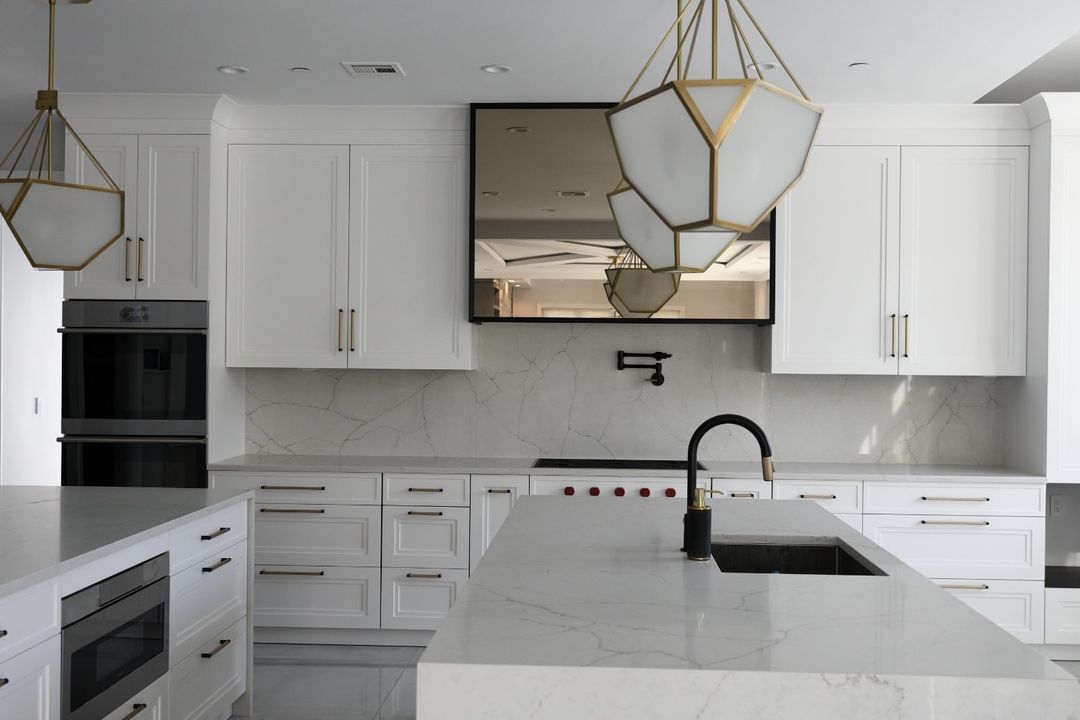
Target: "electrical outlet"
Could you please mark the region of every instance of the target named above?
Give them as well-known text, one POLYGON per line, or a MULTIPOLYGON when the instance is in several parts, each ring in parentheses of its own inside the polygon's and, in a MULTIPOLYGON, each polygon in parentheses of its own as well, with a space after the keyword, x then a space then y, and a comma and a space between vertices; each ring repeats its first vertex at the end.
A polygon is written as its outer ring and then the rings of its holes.
POLYGON ((1052 494, 1050 497, 1050 516, 1059 516, 1064 514, 1065 510, 1065 496, 1062 494, 1052 494))

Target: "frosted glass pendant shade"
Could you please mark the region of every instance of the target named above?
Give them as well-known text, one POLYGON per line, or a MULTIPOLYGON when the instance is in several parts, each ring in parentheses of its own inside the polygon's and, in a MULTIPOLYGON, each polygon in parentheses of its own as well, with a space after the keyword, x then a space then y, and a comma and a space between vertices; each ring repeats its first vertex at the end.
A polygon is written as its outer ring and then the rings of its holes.
POLYGON ((615 269, 613 279, 610 283, 612 294, 626 309, 629 313, 643 313, 649 316, 661 309, 678 291, 681 276, 677 273, 655 273, 647 268, 621 267, 615 269))
POLYGON ((616 311, 620 317, 630 319, 643 319, 651 317, 652 313, 633 312, 628 309, 618 296, 614 295, 609 283, 605 283, 604 288, 608 301, 616 311))
POLYGON ((737 232, 752 232, 801 176, 822 115, 821 107, 757 78, 728 80, 676 80, 627 101, 608 111, 607 118, 623 176, 671 231, 722 229, 737 232))
POLYGON ((0 212, 34 268, 81 270, 122 235, 124 194, 118 190, 36 179, 0 182, 0 212))
POLYGON ((710 227, 704 229, 673 232, 633 188, 626 188, 609 194, 608 199, 621 237, 654 273, 681 272, 697 273, 707 271, 730 244, 740 236, 738 232, 710 227))

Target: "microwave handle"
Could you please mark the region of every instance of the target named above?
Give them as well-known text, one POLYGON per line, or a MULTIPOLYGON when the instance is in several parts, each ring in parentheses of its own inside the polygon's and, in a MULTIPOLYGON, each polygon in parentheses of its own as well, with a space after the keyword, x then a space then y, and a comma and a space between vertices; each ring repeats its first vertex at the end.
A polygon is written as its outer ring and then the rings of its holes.
POLYGON ((206 444, 206 438, 186 437, 152 436, 62 436, 55 439, 61 443, 102 443, 125 444, 157 444, 161 443, 176 444, 206 444))
POLYGON ((156 328, 140 328, 135 326, 128 328, 58 328, 57 333, 65 334, 128 335, 143 334, 158 335, 207 335, 207 329, 188 328, 184 329, 156 328))

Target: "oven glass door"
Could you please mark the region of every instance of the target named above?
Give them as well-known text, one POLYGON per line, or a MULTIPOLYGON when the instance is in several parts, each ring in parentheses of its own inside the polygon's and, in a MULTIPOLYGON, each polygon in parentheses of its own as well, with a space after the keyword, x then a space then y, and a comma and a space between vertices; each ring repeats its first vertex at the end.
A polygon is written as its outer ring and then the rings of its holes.
POLYGON ((205 440, 201 438, 132 438, 67 436, 62 439, 62 486, 172 487, 177 488, 207 488, 207 457, 205 440))
POLYGON ((204 435, 206 431, 207 359, 207 335, 201 331, 124 332, 99 330, 70 330, 63 333, 62 431, 66 434, 161 435, 204 435))
POLYGON ((169 579, 162 579, 64 628, 62 632, 63 672, 63 717, 67 719, 100 718, 161 676, 168 669, 167 640, 169 579))

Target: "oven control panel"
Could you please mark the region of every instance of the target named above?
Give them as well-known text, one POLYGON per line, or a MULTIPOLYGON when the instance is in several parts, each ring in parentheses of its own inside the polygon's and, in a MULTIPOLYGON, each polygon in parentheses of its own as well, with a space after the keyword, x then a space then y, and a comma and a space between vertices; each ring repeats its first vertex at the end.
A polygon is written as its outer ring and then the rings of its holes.
MULTIPOLYGON (((636 477, 631 478, 605 477, 546 476, 531 476, 531 495, 557 495, 586 499, 600 497, 668 498, 686 498, 686 482, 684 478, 658 478, 636 477)), ((702 479, 697 483, 702 487, 708 487, 708 479, 702 479)))

